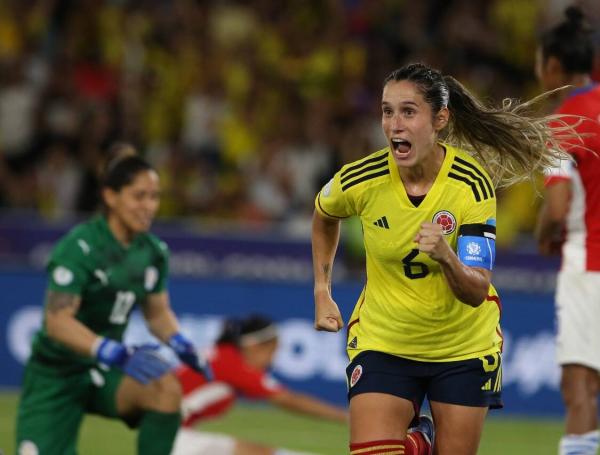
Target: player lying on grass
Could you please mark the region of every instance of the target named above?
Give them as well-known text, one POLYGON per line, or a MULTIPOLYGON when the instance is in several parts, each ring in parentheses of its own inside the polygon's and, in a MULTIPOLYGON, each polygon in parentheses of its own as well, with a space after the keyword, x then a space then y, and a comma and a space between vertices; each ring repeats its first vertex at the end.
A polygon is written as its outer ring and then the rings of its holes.
POLYGON ((227 320, 221 334, 208 356, 214 378, 214 382, 208 383, 203 376, 187 366, 182 367, 176 372, 183 388, 184 395, 182 403, 183 424, 176 439, 173 455, 290 455, 299 453, 282 449, 276 449, 224 435, 214 434, 195 430, 193 425, 206 419, 222 416, 231 408, 238 396, 259 400, 263 400, 288 410, 325 419, 346 423, 347 419, 347 410, 323 402, 314 397, 287 389, 268 374, 278 344, 276 325, 269 319, 262 316, 250 316, 241 320, 227 320))

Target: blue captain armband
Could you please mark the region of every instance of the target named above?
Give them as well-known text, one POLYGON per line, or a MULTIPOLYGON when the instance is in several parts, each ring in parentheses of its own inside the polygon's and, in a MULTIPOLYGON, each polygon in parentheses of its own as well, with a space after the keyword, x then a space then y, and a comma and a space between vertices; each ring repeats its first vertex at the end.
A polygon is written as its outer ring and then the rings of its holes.
POLYGON ((457 250, 458 256, 461 262, 467 266, 484 268, 492 271, 495 258, 495 249, 496 227, 492 220, 488 220, 486 224, 469 224, 463 225, 459 228, 457 250))

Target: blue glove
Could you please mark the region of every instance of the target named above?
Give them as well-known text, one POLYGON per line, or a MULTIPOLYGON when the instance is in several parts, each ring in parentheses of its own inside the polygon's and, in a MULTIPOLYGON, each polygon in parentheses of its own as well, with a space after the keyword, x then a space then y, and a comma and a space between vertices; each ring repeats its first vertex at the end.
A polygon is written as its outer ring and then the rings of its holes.
POLYGON ((95 356, 99 362, 108 366, 117 366, 122 367, 129 357, 129 353, 126 347, 122 343, 106 338, 101 338, 100 342, 94 350, 95 352, 95 356))
POLYGON ((182 334, 178 332, 170 337, 167 344, 172 348, 182 362, 203 375, 208 381, 212 380, 212 373, 208 364, 203 358, 200 358, 193 344, 182 334))
POLYGON ((147 344, 134 348, 129 348, 119 342, 103 337, 94 353, 99 362, 108 366, 115 366, 120 368, 127 374, 142 384, 146 384, 151 381, 160 377, 170 370, 170 366, 158 353, 159 346, 155 344, 147 344))
POLYGON ((123 370, 125 373, 144 385, 152 381, 161 377, 169 371, 171 367, 158 353, 159 346, 155 344, 145 344, 135 348, 123 366, 123 370))

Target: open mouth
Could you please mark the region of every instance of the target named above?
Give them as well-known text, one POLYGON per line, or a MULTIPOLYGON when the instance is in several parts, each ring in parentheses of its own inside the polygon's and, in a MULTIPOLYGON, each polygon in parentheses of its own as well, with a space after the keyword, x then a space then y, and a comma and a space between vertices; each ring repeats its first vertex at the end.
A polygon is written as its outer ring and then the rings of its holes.
POLYGON ((394 138, 390 140, 394 151, 399 155, 405 155, 409 153, 411 149, 412 144, 410 142, 403 139, 395 138, 394 138))

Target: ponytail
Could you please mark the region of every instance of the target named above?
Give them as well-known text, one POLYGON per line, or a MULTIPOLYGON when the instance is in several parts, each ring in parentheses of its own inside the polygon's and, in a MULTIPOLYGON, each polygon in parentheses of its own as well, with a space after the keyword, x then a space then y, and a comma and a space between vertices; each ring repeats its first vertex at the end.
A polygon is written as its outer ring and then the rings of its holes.
POLYGON ((520 103, 512 99, 505 99, 500 107, 487 106, 478 100, 459 82, 451 76, 444 76, 444 80, 449 90, 449 99, 448 108, 451 114, 446 139, 450 143, 467 150, 477 157, 480 162, 486 166, 495 184, 501 187, 515 182, 532 178, 535 173, 556 164, 557 160, 569 159, 561 146, 564 141, 577 137, 571 121, 568 125, 564 116, 535 117, 533 108, 535 104, 560 89, 546 93, 526 103, 520 103))

